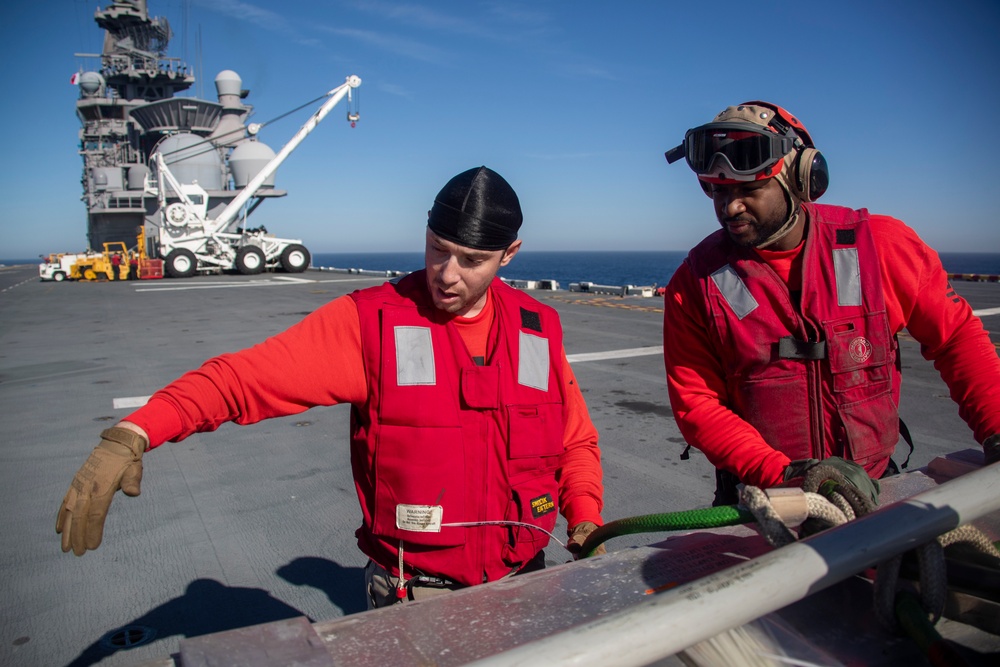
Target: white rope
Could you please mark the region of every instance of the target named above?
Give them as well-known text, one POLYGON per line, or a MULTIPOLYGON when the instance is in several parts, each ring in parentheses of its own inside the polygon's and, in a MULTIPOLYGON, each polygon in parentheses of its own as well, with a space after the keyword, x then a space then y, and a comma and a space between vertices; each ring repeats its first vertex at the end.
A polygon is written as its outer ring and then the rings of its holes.
POLYGON ((529 523, 523 522, 503 520, 494 520, 492 521, 456 522, 448 523, 442 523, 441 527, 473 527, 493 525, 502 525, 506 526, 510 525, 523 527, 539 531, 544 533, 565 549, 567 545, 552 533, 538 526, 529 523))
MULTIPOLYGON (((817 493, 807 492, 806 495, 809 518, 821 520, 831 526, 838 526, 846 523, 854 518, 854 513, 849 504, 843 503, 846 507, 834 504, 831 500, 822 495, 817 493)), ((843 500, 837 493, 832 495, 843 500)))
POLYGON ((745 486, 741 494, 741 501, 751 512, 754 516, 761 532, 770 545, 779 547, 796 541, 796 536, 784 523, 772 506, 764 491, 756 487, 750 486, 745 486))
MULTIPOLYGON (((948 533, 935 541, 922 545, 916 549, 920 575, 920 602, 933 623, 937 622, 943 613, 947 597, 947 585, 943 546, 939 541, 952 534, 948 533)), ((772 506, 764 491, 756 487, 745 486, 741 495, 741 502, 753 513, 762 534, 771 546, 778 547, 795 542, 796 536, 784 523, 772 506)), ((876 616, 885 627, 896 632, 898 628, 895 611, 895 601, 902 555, 899 555, 879 565, 875 581, 874 599, 876 616)), ((838 493, 832 493, 829 497, 816 493, 806 492, 807 517, 831 527, 842 525, 855 518, 855 513, 849 502, 838 493)), ((948 537, 953 541, 988 542, 988 538, 964 531, 959 535, 948 537)))
MULTIPOLYGON (((781 518, 773 508, 765 492, 757 487, 745 486, 741 495, 741 501, 754 516, 760 531, 770 544, 777 547, 796 541, 797 535, 785 525, 781 518)), ((854 513, 850 505, 841 497, 837 504, 817 493, 805 492, 808 518, 820 521, 830 527, 841 525, 854 518, 854 513)), ((833 495, 839 498, 839 493, 833 495)))
POLYGON ((847 521, 854 520, 856 517, 855 511, 849 502, 840 493, 832 492, 829 497, 819 496, 838 509, 844 520, 833 525, 838 525, 847 521))
POLYGON ((985 554, 1000 558, 1000 552, 987 535, 977 528, 970 525, 959 526, 959 527, 940 536, 938 539, 942 546, 945 547, 958 543, 965 543, 970 545, 985 554))

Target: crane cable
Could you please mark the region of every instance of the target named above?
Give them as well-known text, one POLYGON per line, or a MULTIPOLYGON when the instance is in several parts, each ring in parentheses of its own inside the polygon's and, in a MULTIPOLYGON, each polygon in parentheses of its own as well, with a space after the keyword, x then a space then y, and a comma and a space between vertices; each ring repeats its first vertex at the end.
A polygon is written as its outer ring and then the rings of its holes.
MULTIPOLYGON (((190 145, 160 152, 165 158, 180 152, 185 152, 184 159, 188 159, 217 149, 216 143, 220 140, 235 134, 242 134, 246 132, 246 126, 239 127, 216 136, 207 137, 190 145), (193 152, 193 149, 204 146, 200 151, 193 152)), ((314 105, 321 100, 330 96, 329 91, 269 120, 257 124, 257 131, 303 109, 314 105)))

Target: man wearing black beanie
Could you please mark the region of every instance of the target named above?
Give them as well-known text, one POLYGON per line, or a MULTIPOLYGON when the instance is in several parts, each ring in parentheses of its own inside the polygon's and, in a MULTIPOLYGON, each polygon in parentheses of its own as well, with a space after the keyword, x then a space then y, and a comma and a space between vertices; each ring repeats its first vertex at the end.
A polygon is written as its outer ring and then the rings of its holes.
POLYGON ((81 555, 100 546, 107 509, 116 491, 139 496, 144 451, 232 421, 243 425, 324 405, 351 403, 351 460, 363 521, 356 533, 360 549, 370 558, 365 579, 371 608, 502 578, 544 566, 544 551, 559 512, 567 519, 570 551, 577 552, 587 536, 601 524, 603 488, 597 434, 563 349, 561 325, 556 311, 500 281, 496 273, 517 254, 522 214, 516 193, 499 174, 483 166, 455 175, 438 194, 428 215, 424 268, 397 281, 347 294, 321 307, 293 327, 249 349, 211 359, 153 395, 147 404, 102 434, 102 440, 73 481, 56 518, 63 549, 81 555))

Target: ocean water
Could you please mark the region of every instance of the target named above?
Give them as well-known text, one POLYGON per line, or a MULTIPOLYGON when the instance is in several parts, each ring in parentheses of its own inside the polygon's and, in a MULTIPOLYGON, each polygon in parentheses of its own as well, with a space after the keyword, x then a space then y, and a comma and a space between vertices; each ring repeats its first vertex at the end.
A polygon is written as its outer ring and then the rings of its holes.
MULTIPOLYGON (((661 286, 666 284, 688 251, 606 251, 555 252, 526 250, 518 253, 510 265, 500 270, 501 277, 509 279, 540 280, 556 280, 564 290, 572 282, 589 282, 605 285, 661 286)), ((415 271, 423 267, 423 252, 410 253, 316 253, 313 257, 313 266, 375 270, 415 271)), ((941 253, 942 264, 949 273, 1000 275, 1000 253, 941 253)))
POLYGON ((938 253, 943 265, 948 273, 959 274, 975 274, 1000 275, 1000 253, 938 253))
MULTIPOLYGON (((586 281, 607 285, 664 285, 685 256, 685 252, 572 252, 523 251, 518 253, 510 265, 501 269, 500 276, 509 279, 540 280, 556 280, 564 290, 569 283, 586 281)), ((424 260, 423 253, 318 253, 313 256, 313 266, 362 269, 411 271, 423 268, 424 260)))

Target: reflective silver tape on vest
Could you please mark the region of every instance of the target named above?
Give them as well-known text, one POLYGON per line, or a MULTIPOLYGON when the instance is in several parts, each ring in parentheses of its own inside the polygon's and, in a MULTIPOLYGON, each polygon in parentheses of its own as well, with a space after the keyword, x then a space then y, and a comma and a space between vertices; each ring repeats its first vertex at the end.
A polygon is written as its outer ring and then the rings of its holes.
POLYGON ((862 297, 860 269, 857 247, 833 249, 833 257, 837 287, 838 305, 843 306, 862 306, 862 297))
POLYGON ((429 327, 403 326, 396 326, 394 330, 397 371, 397 386, 434 385, 436 381, 435 368, 431 331, 429 327))
POLYGON ((544 391, 548 390, 549 366, 549 348, 547 339, 520 331, 519 336, 519 350, 518 383, 522 385, 532 387, 544 391))
POLYGON ((743 281, 729 264, 712 273, 711 277, 726 301, 740 320, 757 308, 758 304, 743 281))

